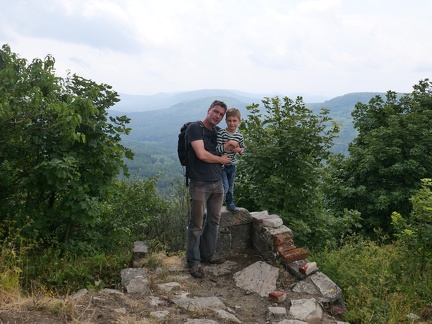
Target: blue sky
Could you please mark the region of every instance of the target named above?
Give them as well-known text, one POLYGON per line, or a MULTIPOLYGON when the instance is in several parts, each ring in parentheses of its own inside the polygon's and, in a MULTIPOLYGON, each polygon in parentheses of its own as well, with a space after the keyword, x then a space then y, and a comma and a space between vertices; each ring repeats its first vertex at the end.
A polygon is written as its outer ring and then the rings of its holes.
POLYGON ((409 92, 419 80, 432 77, 432 43, 430 39, 432 28, 432 1, 426 0, 403 1, 399 0, 157 0, 0 0, 0 45, 9 44, 12 51, 29 60, 52 54, 56 60, 56 73, 62 77, 69 71, 99 83, 108 83, 117 92, 129 94, 148 94, 206 89, 232 89, 253 93, 276 92, 288 95, 302 95, 311 94, 332 97, 352 92, 376 91, 383 92, 388 90, 409 92))

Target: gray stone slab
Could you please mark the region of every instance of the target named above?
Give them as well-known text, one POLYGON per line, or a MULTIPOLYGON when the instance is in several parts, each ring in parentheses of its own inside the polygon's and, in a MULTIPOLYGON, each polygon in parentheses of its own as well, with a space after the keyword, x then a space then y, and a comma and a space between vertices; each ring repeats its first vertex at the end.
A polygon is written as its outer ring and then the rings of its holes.
POLYGON ((139 277, 140 278, 147 278, 147 270, 143 268, 126 268, 121 271, 121 285, 125 287, 131 280, 139 277))
POLYGON ((321 272, 317 272, 309 277, 318 289, 323 297, 322 300, 324 302, 333 302, 342 298, 342 291, 331 279, 321 272))
POLYGON ((320 291, 319 290, 309 277, 304 280, 300 281, 296 283, 292 290, 294 292, 300 293, 304 294, 304 293, 320 297, 322 296, 320 291))
POLYGON ((225 304, 217 297, 199 297, 201 298, 195 297, 197 298, 183 298, 173 299, 172 302, 176 304, 176 305, 185 309, 192 312, 200 311, 206 309, 220 309, 225 310, 226 308, 225 304))
POLYGON ((233 275, 234 280, 237 286, 243 289, 254 292, 258 293, 260 296, 264 297, 264 296, 268 297, 268 294, 276 289, 276 283, 279 276, 279 269, 261 261, 259 261, 238 272, 233 275))
POLYGON ((296 319, 310 323, 320 323, 323 315, 323 311, 321 307, 318 303, 314 297, 310 299, 305 299, 291 300, 291 305, 290 309, 289 314, 296 319))
POLYGON ((243 208, 238 208, 241 210, 237 213, 233 213, 229 211, 227 211, 225 207, 222 207, 220 224, 219 224, 221 228, 224 228, 232 226, 248 224, 252 224, 253 223, 253 219, 250 214, 249 211, 243 208))
POLYGON ((219 324, 218 322, 213 320, 207 319, 186 319, 188 320, 184 323, 187 324, 219 324))

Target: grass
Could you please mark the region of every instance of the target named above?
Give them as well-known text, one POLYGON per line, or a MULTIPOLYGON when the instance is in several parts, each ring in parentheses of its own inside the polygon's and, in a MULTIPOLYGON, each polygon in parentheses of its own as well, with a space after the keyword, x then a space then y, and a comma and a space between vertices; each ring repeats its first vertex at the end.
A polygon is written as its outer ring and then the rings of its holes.
MULTIPOLYGON (((54 320, 59 320, 63 322, 88 323, 89 319, 98 317, 98 313, 94 313, 92 295, 97 294, 101 288, 120 288, 120 273, 122 269, 129 267, 128 263, 132 259, 132 255, 126 252, 109 255, 98 254, 93 256, 62 254, 51 248, 45 250, 46 255, 41 255, 42 251, 28 250, 19 254, 9 245, 0 247, 1 258, 0 263, 0 309, 1 319, 8 322, 20 321, 22 316, 35 316, 34 321, 45 321, 47 316, 54 320), (85 285, 89 293, 80 299, 76 299, 72 294, 84 287, 85 285)), ((155 272, 167 256, 163 252, 148 257, 150 269, 155 272)), ((117 314, 122 323, 157 323, 157 319, 138 319, 140 316, 124 316, 117 314)), ((119 307, 115 296, 106 295, 106 300, 113 300, 112 306, 119 307)), ((141 303, 137 303, 137 314, 142 314, 145 309, 141 303)), ((158 281, 160 276, 167 276, 167 272, 161 271, 154 280, 158 281)))
MULTIPOLYGON (((357 236, 346 237, 339 248, 328 248, 312 253, 310 259, 317 262, 320 270, 327 274, 344 292, 344 299, 347 309, 346 320, 352 324, 381 323, 393 324, 432 323, 432 274, 431 263, 419 259, 418 254, 412 252, 403 244, 387 244, 357 236)), ((63 252, 52 247, 44 250, 34 245, 30 247, 19 247, 3 244, 0 249, 0 305, 2 309, 30 304, 36 308, 48 309, 52 314, 57 314, 63 318, 69 318, 73 315, 71 302, 62 296, 67 296, 72 292, 77 291, 85 286, 89 290, 98 290, 103 287, 112 288, 119 288, 121 269, 127 268, 132 257, 129 253, 79 255, 63 252)), ((148 257, 146 266, 150 269, 158 268, 164 260, 165 253, 155 254, 148 257)), ((167 274, 159 273, 162 277, 167 274)))
POLYGON ((347 309, 346 320, 353 324, 380 323, 394 324, 411 323, 432 323, 432 273, 430 264, 426 267, 421 267, 421 260, 416 260, 414 254, 409 253, 404 247, 396 244, 384 244, 357 236, 347 237, 341 247, 337 249, 329 249, 313 254, 314 261, 318 263, 321 271, 330 276, 344 292, 344 299, 347 309))

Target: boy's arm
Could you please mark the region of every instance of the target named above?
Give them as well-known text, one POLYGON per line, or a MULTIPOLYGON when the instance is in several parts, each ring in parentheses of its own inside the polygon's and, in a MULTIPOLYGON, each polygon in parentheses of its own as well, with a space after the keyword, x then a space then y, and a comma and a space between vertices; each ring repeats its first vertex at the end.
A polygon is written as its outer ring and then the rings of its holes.
POLYGON ((217 139, 216 152, 219 154, 223 154, 225 150, 224 145, 224 141, 225 143, 226 139, 224 139, 224 130, 222 129, 220 129, 217 134, 217 139))
POLYGON ((243 135, 240 134, 239 146, 242 148, 245 148, 244 138, 243 135))
POLYGON ((217 134, 217 139, 216 152, 219 154, 223 154, 225 153, 234 151, 235 148, 238 147, 238 143, 236 141, 232 140, 228 140, 228 135, 225 129, 220 129, 217 134))
POLYGON ((232 149, 232 152, 241 154, 244 153, 245 149, 244 139, 242 135, 239 133, 237 133, 236 139, 238 139, 238 143, 236 140, 235 143, 236 143, 236 147, 232 149))
POLYGON ((244 153, 245 149, 246 149, 244 141, 244 138, 242 134, 240 134, 239 146, 242 150, 242 151, 238 153, 244 153))

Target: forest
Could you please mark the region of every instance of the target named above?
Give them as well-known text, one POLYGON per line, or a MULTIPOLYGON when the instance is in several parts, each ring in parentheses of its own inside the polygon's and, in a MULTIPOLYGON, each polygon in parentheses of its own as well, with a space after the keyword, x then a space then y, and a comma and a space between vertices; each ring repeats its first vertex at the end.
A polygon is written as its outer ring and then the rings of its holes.
MULTIPOLYGON (((186 118, 201 118, 207 109, 202 99, 195 105, 188 102, 145 115, 146 123, 135 118, 137 113, 123 114, 111 110, 119 101, 119 95, 109 84, 99 84, 71 73, 64 78, 55 75, 55 57, 29 60, 20 57, 5 43, 0 51, 0 304, 7 302, 11 295, 32 294, 36 290, 61 295, 81 288, 84 282, 89 289, 117 286, 119 269, 125 268, 131 258, 129 245, 136 240, 148 241, 152 251, 184 255, 185 238, 180 228, 186 228, 188 219, 188 193, 181 176, 181 167, 176 164, 175 145, 157 143, 152 136, 176 136, 183 121, 178 117, 180 112, 188 111, 186 118), (152 127, 141 132, 133 131, 138 125, 152 127), (164 121, 171 133, 166 135, 160 125, 164 121), (176 117, 168 120, 166 113, 176 117)), ((415 84, 411 93, 398 94, 390 90, 384 94, 369 94, 370 98, 355 103, 351 111, 332 115, 325 103, 317 105, 305 104, 301 97, 293 98, 286 96, 264 97, 259 101, 246 103, 227 98, 227 103, 241 107, 244 117, 239 129, 245 136, 247 152, 239 159, 235 191, 237 204, 251 211, 265 210, 280 215, 286 224, 298 235, 295 240, 310 251, 310 259, 318 263, 344 291, 347 309, 346 320, 352 323, 415 323, 432 321, 432 191, 432 82, 425 78, 415 84), (345 145, 339 136, 341 132, 350 141, 345 145)))

